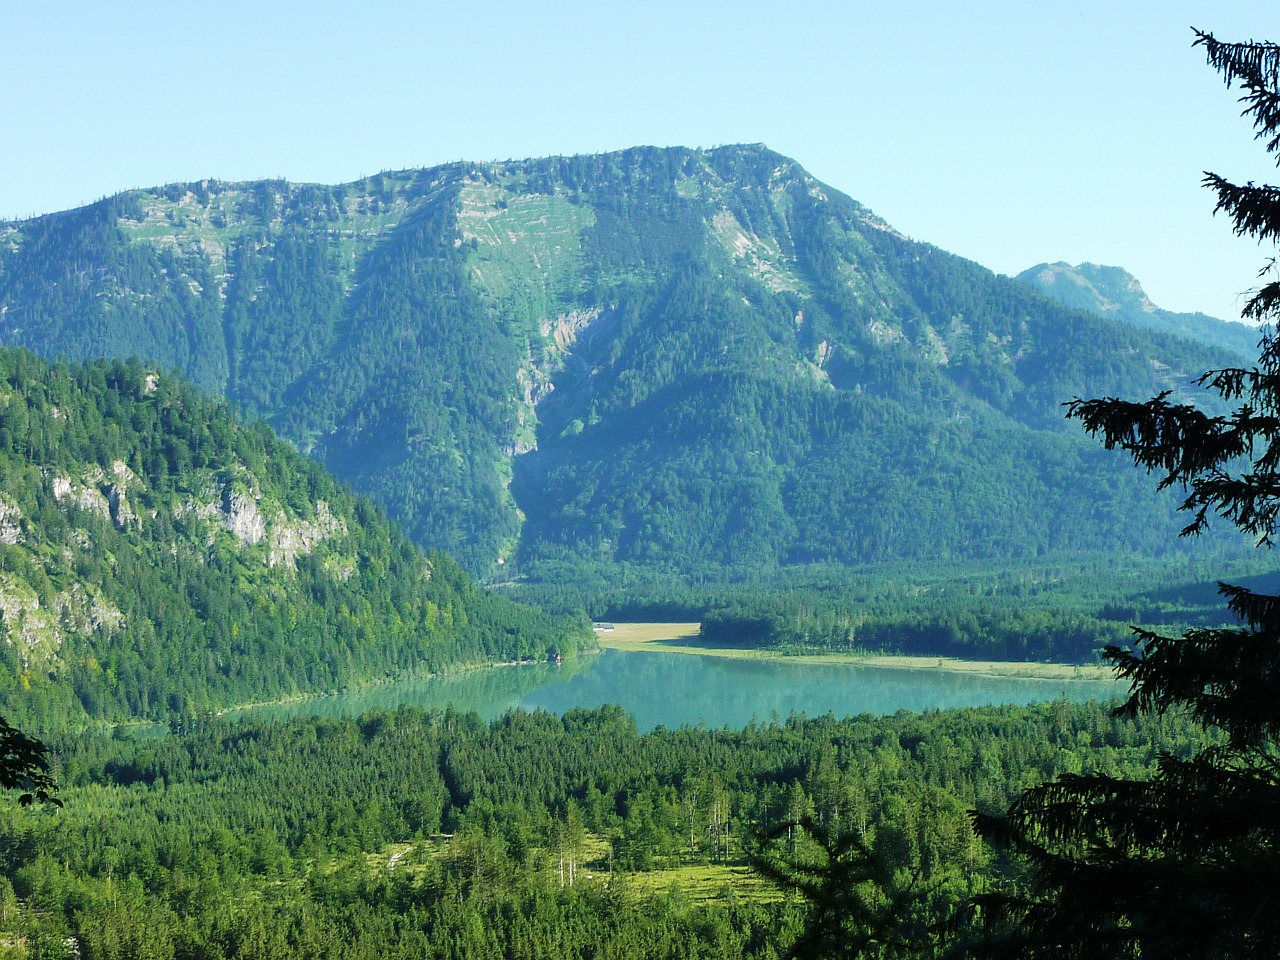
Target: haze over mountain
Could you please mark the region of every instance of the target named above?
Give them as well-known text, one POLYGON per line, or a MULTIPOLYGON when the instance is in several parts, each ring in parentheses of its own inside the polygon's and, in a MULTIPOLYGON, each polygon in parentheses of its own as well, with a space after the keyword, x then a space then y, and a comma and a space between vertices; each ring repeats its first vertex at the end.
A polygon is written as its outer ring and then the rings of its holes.
POLYGON ((605 155, 446 166, 386 173, 341 186, 206 181, 124 193, 76 211, 0 225, 0 341, 67 358, 138 356, 182 373, 267 423, 355 487, 381 502, 419 543, 446 548, 476 573, 630 562, 685 571, 909 558, 1015 557, 1074 550, 1161 550, 1176 527, 1168 508, 1132 470, 1062 424, 1060 403, 1076 395, 1186 393, 1189 377, 1230 355, 1059 305, 974 263, 903 236, 867 209, 763 145, 706 150, 641 148, 605 155))
POLYGON ((1257 360, 1260 332, 1257 328, 1238 321, 1225 321, 1200 313, 1180 313, 1161 309, 1150 301, 1137 279, 1120 267, 1083 263, 1074 266, 1060 262, 1039 264, 1018 274, 1017 279, 1031 285, 1046 295, 1065 305, 1144 328, 1183 337, 1237 354, 1246 362, 1251 363, 1257 360))

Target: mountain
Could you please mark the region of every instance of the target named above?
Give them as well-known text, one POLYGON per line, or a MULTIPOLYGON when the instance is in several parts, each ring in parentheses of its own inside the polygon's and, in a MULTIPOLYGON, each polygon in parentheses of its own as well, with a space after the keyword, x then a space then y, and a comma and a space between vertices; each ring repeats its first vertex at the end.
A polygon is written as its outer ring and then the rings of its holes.
POLYGON ((237 425, 223 402, 206 398, 181 381, 132 360, 57 367, 20 350, 0 351, 0 714, 42 727, 81 721, 199 714, 233 704, 332 690, 407 672, 565 652, 590 639, 589 625, 549 617, 478 590, 453 560, 441 554, 424 555, 368 500, 354 494, 264 428, 237 425))
POLYGON ((205 181, 123 193, 87 207, 0 226, 0 341, 64 358, 139 356, 232 401, 379 503, 421 544, 449 549, 475 574, 536 570, 573 578, 592 565, 630 564, 694 573, 809 563, 1037 555, 1076 550, 1162 550, 1175 528, 1168 509, 1129 468, 1062 424, 1061 403, 1076 395, 1188 393, 1188 378, 1230 355, 1055 304, 1014 280, 899 233, 858 203, 761 145, 706 150, 638 148, 610 154, 393 171, 341 186, 205 181))
POLYGON ((1147 329, 1178 336, 1230 352, 1251 363, 1257 360, 1260 333, 1255 327, 1239 322, 1219 320, 1202 313, 1177 313, 1159 308, 1150 301, 1137 279, 1120 267, 1084 263, 1074 266, 1060 262, 1039 264, 1020 273, 1016 279, 1034 287, 1047 296, 1067 306, 1147 329))

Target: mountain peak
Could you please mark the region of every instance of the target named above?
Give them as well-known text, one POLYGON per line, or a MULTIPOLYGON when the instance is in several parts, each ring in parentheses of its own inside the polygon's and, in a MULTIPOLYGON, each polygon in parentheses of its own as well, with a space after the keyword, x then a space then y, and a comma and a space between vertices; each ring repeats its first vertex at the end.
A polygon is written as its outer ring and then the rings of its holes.
POLYGON ((1259 333, 1256 328, 1243 323, 1225 321, 1200 313, 1177 313, 1160 308, 1149 299, 1137 278, 1121 267, 1086 263, 1074 265, 1060 261, 1052 263, 1041 263, 1018 274, 1016 279, 1037 288, 1041 293, 1067 306, 1140 327, 1159 331, 1228 350, 1246 359, 1256 358, 1259 333))
MULTIPOLYGON (((346 185, 204 181, 131 191, 80 211, 4 226, 0 246, 0 342, 66 357, 139 356, 230 400, 390 509, 420 543, 446 547, 473 571, 525 569, 567 558, 683 568, 1022 554, 1093 548, 1114 524, 1088 523, 1105 482, 1061 433, 1060 401, 1069 396, 1184 389, 1184 374, 1213 364, 1202 351, 1063 308, 977 265, 901 235, 858 203, 761 143, 708 148, 640 146, 609 153, 385 171, 346 185), (1009 450, 1031 451, 1022 460, 1058 464, 1038 492, 1020 479, 1009 450), (1029 508, 1052 500, 1057 513, 1029 508)), ((1099 268, 1085 278, 1099 303, 1141 301, 1141 288, 1099 268)))
POLYGON ((1052 263, 1042 263, 1019 274, 1016 279, 1032 284, 1068 306, 1104 315, 1137 311, 1150 314, 1158 312, 1160 308, 1150 301, 1137 278, 1121 267, 1084 262, 1074 266, 1063 261, 1052 263))

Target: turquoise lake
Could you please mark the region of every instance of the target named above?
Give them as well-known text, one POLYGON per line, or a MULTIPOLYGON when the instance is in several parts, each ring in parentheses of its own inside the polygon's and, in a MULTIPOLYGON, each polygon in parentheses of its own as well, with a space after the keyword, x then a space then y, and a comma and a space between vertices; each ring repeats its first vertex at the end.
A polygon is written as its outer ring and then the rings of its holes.
POLYGON ((547 664, 498 667, 436 678, 393 682, 341 695, 245 709, 235 716, 280 719, 311 715, 356 715, 371 709, 412 705, 426 709, 452 707, 491 719, 513 709, 544 710, 558 715, 570 710, 617 703, 634 716, 641 731, 685 725, 734 728, 786 719, 790 714, 848 716, 1000 704, 1020 704, 1064 698, 1072 701, 1116 698, 1125 692, 1123 685, 1111 680, 1041 680, 984 676, 935 670, 761 660, 741 660, 665 652, 607 650, 558 665, 547 664))

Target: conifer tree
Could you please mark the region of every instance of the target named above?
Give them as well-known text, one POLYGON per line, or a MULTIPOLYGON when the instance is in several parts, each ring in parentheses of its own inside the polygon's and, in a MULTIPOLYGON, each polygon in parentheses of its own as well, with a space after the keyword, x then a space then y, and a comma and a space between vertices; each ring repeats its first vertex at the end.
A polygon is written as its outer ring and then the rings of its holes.
POLYGON ((48 771, 47 751, 44 744, 10 725, 4 718, 0 716, 0 788, 21 790, 18 800, 20 804, 27 805, 35 801, 48 802, 61 807, 61 803, 56 797, 56 783, 48 771))
POLYGON ((847 960, 882 960, 935 955, 936 931, 921 920, 937 882, 927 881, 919 867, 914 868, 885 850, 864 832, 825 826, 810 815, 787 820, 764 839, 765 843, 752 859, 756 869, 781 889, 797 891, 808 903, 810 909, 802 931, 789 948, 788 956, 794 960, 825 960, 832 957, 847 960))
MULTIPOLYGON (((1139 781, 1100 775, 1067 776, 1025 792, 1002 819, 979 819, 982 830, 1019 848, 1031 865, 1028 892, 992 894, 975 906, 986 927, 982 953, 994 956, 1074 958, 1274 958, 1280 956, 1280 597, 1220 583, 1220 590, 1239 625, 1191 630, 1176 638, 1137 628, 1131 648, 1106 647, 1105 655, 1132 686, 1122 714, 1185 710, 1206 728, 1208 745, 1189 757, 1163 756, 1153 779, 1139 781)), ((1198 380, 1202 387, 1224 399, 1232 413, 1215 416, 1194 405, 1170 402, 1168 393, 1139 404, 1113 398, 1071 402, 1068 414, 1109 447, 1129 452, 1136 464, 1160 476, 1160 487, 1182 489, 1191 519, 1182 533, 1195 535, 1222 519, 1270 548, 1280 513, 1280 340, 1265 326, 1255 368, 1210 371, 1198 380)), ((1280 47, 1271 43, 1226 43, 1198 30, 1195 43, 1227 83, 1242 90, 1241 101, 1269 155, 1280 156, 1280 47)), ((1270 243, 1280 239, 1280 187, 1239 184, 1208 172, 1204 180, 1239 235, 1270 243)), ((1280 279, 1273 259, 1243 311, 1245 317, 1272 325, 1280 314, 1280 279)))

